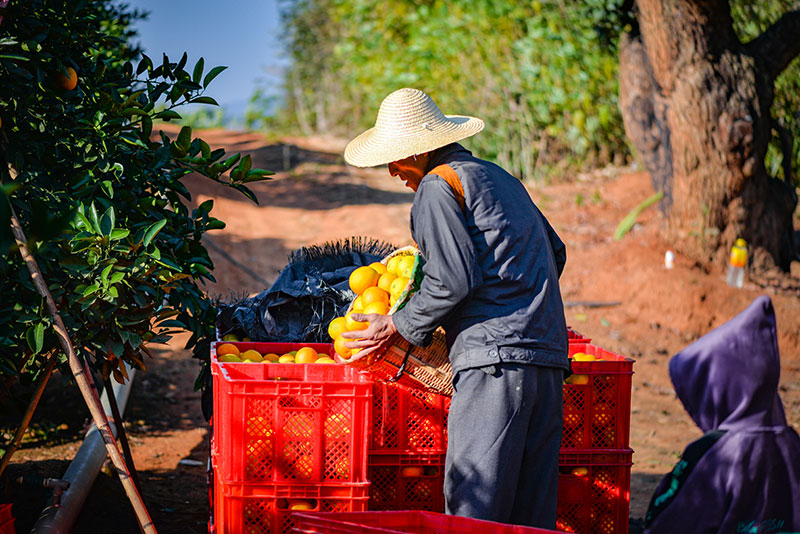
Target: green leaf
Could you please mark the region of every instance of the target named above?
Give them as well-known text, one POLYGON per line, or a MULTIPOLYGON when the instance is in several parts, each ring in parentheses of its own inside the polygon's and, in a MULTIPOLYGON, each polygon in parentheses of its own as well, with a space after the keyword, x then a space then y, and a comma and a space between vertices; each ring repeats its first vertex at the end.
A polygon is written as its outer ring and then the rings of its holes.
POLYGON ((113 206, 107 209, 104 213, 100 219, 100 233, 104 236, 109 236, 113 230, 115 226, 115 215, 113 206))
POLYGON ((114 194, 113 183, 109 180, 104 180, 102 181, 101 182, 101 188, 103 191, 109 198, 113 198, 114 194))
POLYGON ((200 139, 200 143, 201 151, 202 155, 205 160, 209 160, 211 155, 211 152, 210 147, 207 142, 203 141, 205 140, 200 139))
POLYGON ((40 353, 43 347, 43 341, 45 326, 43 322, 39 322, 33 327, 29 328, 26 332, 26 340, 29 347, 34 354, 40 353))
POLYGON ((181 119, 181 115, 176 112, 172 110, 164 110, 156 114, 156 118, 167 121, 173 119, 181 119))
POLYGON ((254 182, 269 179, 269 176, 274 175, 274 172, 263 169, 255 168, 257 169, 252 169, 246 173, 241 181, 244 183, 254 182))
POLYGON ((113 264, 109 264, 111 265, 106 266, 101 273, 101 280, 103 284, 104 287, 108 285, 108 278, 110 273, 113 268, 113 264))
POLYGON ((91 222, 92 226, 97 234, 103 235, 96 207, 93 202, 90 206, 88 216, 91 222))
POLYGON ((240 184, 233 184, 232 187, 233 187, 241 192, 249 199, 258 205, 259 203, 257 198, 253 192, 245 186, 240 184))
POLYGON ((663 197, 663 192, 657 192, 643 201, 629 212, 621 221, 615 231, 613 236, 614 240, 621 240, 634 226, 638 217, 644 209, 660 201, 663 197))
POLYGON ((196 83, 200 83, 204 67, 204 59, 202 56, 197 62, 195 66, 193 71, 192 80, 196 83))
POLYGON ((109 237, 111 241, 117 241, 125 238, 130 234, 130 230, 126 229, 114 229, 111 233, 109 237))
POLYGON ((192 99, 189 103, 202 104, 207 104, 215 106, 219 106, 218 102, 214 98, 207 96, 200 96, 192 99))
POLYGON ((150 225, 146 231, 143 239, 142 243, 145 248, 148 247, 150 243, 157 233, 164 227, 167 222, 165 218, 150 225))
POLYGON ((143 116, 141 125, 142 137, 148 140, 152 132, 153 125, 152 120, 149 116, 143 116))
POLYGON ((211 69, 208 73, 203 80, 203 88, 207 87, 211 81, 215 78, 222 72, 228 68, 225 66, 218 66, 211 69))
POLYGON ((176 143, 184 152, 188 151, 191 144, 192 130, 191 126, 183 126, 180 131, 179 135, 177 136, 176 143))
POLYGON ((98 291, 100 288, 99 284, 94 283, 96 284, 92 284, 85 289, 83 293, 83 297, 86 297, 91 295, 98 291))

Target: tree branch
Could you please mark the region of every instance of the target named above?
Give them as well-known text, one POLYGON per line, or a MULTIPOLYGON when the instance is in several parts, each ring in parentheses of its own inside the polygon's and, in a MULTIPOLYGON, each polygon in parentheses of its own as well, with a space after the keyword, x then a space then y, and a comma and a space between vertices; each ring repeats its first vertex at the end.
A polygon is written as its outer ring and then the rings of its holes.
POLYGON ((764 65, 769 78, 773 80, 783 71, 800 52, 800 40, 798 36, 800 32, 800 7, 786 13, 776 22, 755 39, 749 42, 745 47, 747 53, 756 58, 757 64, 764 65))

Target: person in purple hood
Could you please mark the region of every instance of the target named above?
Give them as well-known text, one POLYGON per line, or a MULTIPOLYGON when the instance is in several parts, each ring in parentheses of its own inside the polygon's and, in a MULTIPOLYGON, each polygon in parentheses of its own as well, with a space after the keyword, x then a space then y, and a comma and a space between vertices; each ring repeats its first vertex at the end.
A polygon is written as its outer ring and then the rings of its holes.
POLYGON ((780 368, 774 311, 768 296, 760 296, 740 314, 685 348, 670 360, 669 371, 676 393, 687 411, 705 435, 687 447, 677 465, 660 483, 654 494, 645 518, 645 534, 706 533, 800 533, 800 437, 787 423, 778 391, 780 368))

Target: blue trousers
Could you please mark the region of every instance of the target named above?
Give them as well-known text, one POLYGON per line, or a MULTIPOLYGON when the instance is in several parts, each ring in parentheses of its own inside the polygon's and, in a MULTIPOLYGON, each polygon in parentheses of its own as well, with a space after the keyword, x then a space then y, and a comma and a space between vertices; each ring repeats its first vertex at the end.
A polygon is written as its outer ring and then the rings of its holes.
POLYGON ((501 363, 485 368, 461 370, 454 376, 454 391, 448 419, 448 446, 446 459, 444 488, 446 513, 454 515, 555 530, 558 477, 558 460, 563 424, 563 385, 564 371, 560 369, 513 363, 501 363))

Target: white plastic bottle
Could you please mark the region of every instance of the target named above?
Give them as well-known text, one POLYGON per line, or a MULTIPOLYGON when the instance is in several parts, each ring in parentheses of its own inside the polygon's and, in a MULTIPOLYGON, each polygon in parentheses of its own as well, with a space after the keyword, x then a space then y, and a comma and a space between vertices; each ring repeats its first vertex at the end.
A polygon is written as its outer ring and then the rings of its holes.
POLYGON ((735 241, 731 250, 729 263, 729 267, 727 275, 727 284, 732 287, 742 288, 744 280, 744 272, 747 261, 747 244, 744 239, 740 238, 735 241))

